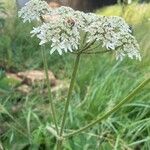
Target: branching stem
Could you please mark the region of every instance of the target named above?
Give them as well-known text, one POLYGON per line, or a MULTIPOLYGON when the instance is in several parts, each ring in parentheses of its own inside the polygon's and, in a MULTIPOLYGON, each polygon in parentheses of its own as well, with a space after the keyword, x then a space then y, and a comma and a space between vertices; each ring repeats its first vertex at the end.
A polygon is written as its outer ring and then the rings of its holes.
POLYGON ((62 137, 67 138, 68 138, 73 136, 77 134, 79 134, 84 131, 90 128, 91 127, 92 127, 98 123, 99 123, 103 120, 109 117, 112 113, 116 112, 119 108, 121 108, 122 105, 130 101, 135 95, 136 94, 147 84, 150 82, 150 78, 149 78, 145 80, 137 87, 127 96, 121 101, 111 110, 106 113, 100 117, 96 119, 96 120, 81 128, 71 133, 67 134, 62 137))

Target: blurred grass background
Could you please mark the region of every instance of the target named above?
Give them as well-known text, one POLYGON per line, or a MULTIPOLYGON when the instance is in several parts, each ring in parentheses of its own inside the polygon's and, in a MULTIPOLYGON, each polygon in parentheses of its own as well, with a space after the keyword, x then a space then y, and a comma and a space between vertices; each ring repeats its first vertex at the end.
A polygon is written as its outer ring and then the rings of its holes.
MULTIPOLYGON (((24 24, 18 19, 15 13, 15 6, 13 0, 6 3, 6 11, 8 15, 6 18, 5 27, 1 30, 0 41, 0 118, 0 148, 11 150, 45 150, 54 149, 56 139, 47 132, 45 128, 46 124, 51 121, 50 113, 47 105, 48 101, 47 95, 43 94, 39 94, 40 87, 35 88, 31 93, 24 95, 14 90, 14 82, 10 81, 5 78, 5 72, 9 71, 14 72, 33 69, 39 69, 43 68, 40 47, 38 44, 38 40, 34 38, 30 38, 30 31, 33 27, 29 23, 24 24), (20 112, 14 113, 11 108, 19 104, 24 104, 20 112)), ((150 68, 150 4, 138 4, 134 3, 126 8, 125 14, 123 16, 133 29, 133 33, 139 43, 141 50, 142 62, 126 59, 121 62, 117 62, 114 57, 108 54, 102 55, 94 55, 82 56, 74 92, 72 97, 72 101, 70 106, 67 121, 67 128, 74 129, 84 125, 111 108, 123 98, 135 87, 147 77, 149 76, 150 68)), ((84 133, 65 141, 65 150, 146 150, 150 150, 150 85, 148 85, 133 99, 132 103, 124 105, 121 109, 111 116, 106 120, 84 133)), ((52 55, 49 55, 49 47, 47 47, 47 55, 49 67, 54 73, 57 78, 62 79, 69 80, 70 78, 74 59, 74 55, 70 54, 60 56, 56 54, 52 55)), ((96 13, 102 15, 121 15, 121 6, 116 5, 97 10, 96 13)), ((60 120, 64 104, 64 99, 59 94, 53 96, 58 112, 58 120, 60 120)))

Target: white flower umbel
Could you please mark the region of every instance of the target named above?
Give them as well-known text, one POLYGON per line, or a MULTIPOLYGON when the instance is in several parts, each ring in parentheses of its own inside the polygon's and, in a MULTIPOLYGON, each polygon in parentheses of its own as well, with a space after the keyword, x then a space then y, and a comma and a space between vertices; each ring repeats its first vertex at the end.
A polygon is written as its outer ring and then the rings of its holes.
POLYGON ((54 20, 50 20, 52 21, 48 23, 43 23, 40 27, 34 28, 31 32, 32 35, 37 35, 37 37, 41 40, 40 45, 44 44, 48 42, 52 42, 51 47, 50 53, 52 54, 55 50, 56 52, 57 50, 60 55, 64 52, 62 51, 66 52, 68 51, 72 52, 72 50, 77 50, 79 45, 79 39, 80 37, 78 27, 73 21, 74 20, 66 20, 60 19, 59 22, 54 20))
POLYGON ((47 13, 49 13, 47 12, 51 10, 50 9, 48 5, 45 1, 37 0, 30 0, 30 1, 26 3, 24 7, 18 12, 20 18, 21 17, 23 20, 23 22, 29 21, 30 22, 33 20, 39 20, 41 16, 47 13))
POLYGON ((122 60, 126 55, 131 58, 133 59, 134 57, 137 59, 141 60, 141 57, 139 51, 139 47, 135 38, 131 35, 131 31, 129 27, 121 17, 106 17, 100 16, 98 20, 93 22, 87 27, 83 30, 85 30, 85 32, 89 33, 87 43, 94 41, 94 40, 102 43, 102 47, 106 47, 107 50, 111 50, 115 52, 116 54, 116 59, 118 59, 122 60))
MULTIPOLYGON (((47 3, 43 1, 37 0, 32 0, 27 3, 25 7, 23 7, 19 13, 19 16, 23 18, 23 21, 30 21, 36 19, 43 18, 44 22, 43 22, 41 26, 33 28, 31 32, 32 35, 36 35, 40 40, 40 45, 47 43, 51 43, 51 49, 50 51, 51 55, 54 51, 58 51, 59 54, 70 51, 78 50, 80 46, 81 37, 81 33, 87 35, 85 40, 87 44, 97 42, 101 43, 107 50, 112 52, 116 55, 116 59, 122 60, 125 56, 127 56, 132 59, 135 58, 141 60, 139 51, 139 47, 135 38, 131 35, 131 31, 129 27, 122 17, 111 17, 99 16, 93 13, 85 13, 80 11, 76 11, 69 7, 63 6, 55 9, 49 8, 47 3), (44 20, 44 15, 46 15, 46 19, 44 20)), ((83 51, 86 53, 86 50, 83 51)))

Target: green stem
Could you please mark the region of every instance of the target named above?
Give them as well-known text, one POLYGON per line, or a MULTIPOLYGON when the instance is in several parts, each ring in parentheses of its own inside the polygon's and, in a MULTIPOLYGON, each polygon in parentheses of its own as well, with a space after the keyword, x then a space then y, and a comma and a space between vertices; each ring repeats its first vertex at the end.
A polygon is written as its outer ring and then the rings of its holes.
POLYGON ((75 61, 74 69, 72 75, 69 89, 67 98, 65 106, 65 108, 62 120, 60 134, 61 136, 64 128, 64 127, 67 113, 69 105, 72 92, 74 85, 77 72, 80 58, 80 54, 78 54, 75 61))
POLYGON ((85 46, 82 50, 82 52, 83 52, 89 49, 96 41, 95 39, 94 41, 93 41, 85 46))
POLYGON ((105 53, 112 52, 108 50, 103 50, 105 51, 98 51, 88 52, 84 52, 81 54, 102 54, 103 53, 104 54, 105 53))
MULTIPOLYGON (((62 136, 64 127, 67 114, 70 101, 72 92, 73 90, 74 85, 77 72, 79 64, 80 58, 80 54, 77 54, 76 61, 75 59, 74 69, 72 75, 69 89, 67 99, 65 105, 64 113, 62 118, 61 127, 59 135, 61 137, 62 136)), ((57 147, 58 150, 61 149, 62 141, 63 140, 59 141, 58 140, 57 147)))
POLYGON ((94 121, 83 127, 71 133, 67 134, 62 137, 67 138, 68 138, 80 133, 84 131, 98 123, 99 123, 104 119, 105 119, 111 115, 111 114, 115 112, 124 104, 130 101, 133 96, 139 92, 145 85, 149 83, 150 79, 150 78, 149 78, 145 80, 137 87, 126 97, 121 101, 111 110, 106 113, 102 116, 98 118, 94 121))
POLYGON ((48 95, 50 103, 51 110, 52 114, 52 117, 55 127, 57 134, 59 132, 57 123, 56 119, 56 115, 54 106, 51 94, 51 90, 50 81, 48 73, 48 69, 47 60, 45 52, 45 48, 43 45, 42 50, 42 55, 44 67, 45 72, 46 80, 48 91, 48 95))

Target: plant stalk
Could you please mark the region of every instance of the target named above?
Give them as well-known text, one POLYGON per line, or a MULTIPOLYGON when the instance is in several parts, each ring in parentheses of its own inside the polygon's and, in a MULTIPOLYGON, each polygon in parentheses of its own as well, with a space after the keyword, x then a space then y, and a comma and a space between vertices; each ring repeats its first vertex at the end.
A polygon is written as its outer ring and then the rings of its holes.
POLYGON ((58 128, 56 117, 55 109, 52 98, 51 89, 50 81, 48 73, 48 69, 47 60, 45 52, 45 48, 43 45, 42 50, 42 55, 44 67, 45 72, 46 80, 48 91, 48 96, 50 103, 51 110, 52 114, 52 118, 54 123, 57 134, 58 134, 59 131, 58 128))
MULTIPOLYGON (((61 137, 63 133, 63 131, 65 124, 67 114, 69 105, 70 103, 72 93, 74 85, 77 72, 79 64, 80 58, 80 54, 77 54, 75 62, 73 71, 72 75, 69 89, 67 99, 65 105, 64 113, 62 118, 61 127, 59 135, 61 137)), ((57 143, 57 150, 61 150, 62 140, 59 140, 57 143)))
POLYGON ((108 118, 111 114, 115 112, 120 108, 121 108, 121 106, 130 101, 135 95, 136 94, 147 84, 150 82, 150 78, 149 78, 145 80, 140 84, 140 85, 133 90, 132 91, 132 92, 121 101, 111 110, 106 113, 100 117, 96 119, 96 120, 81 128, 71 133, 67 134, 62 137, 67 138, 68 138, 80 133, 88 129, 98 123, 99 123, 104 119, 108 118))

